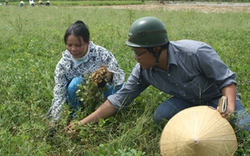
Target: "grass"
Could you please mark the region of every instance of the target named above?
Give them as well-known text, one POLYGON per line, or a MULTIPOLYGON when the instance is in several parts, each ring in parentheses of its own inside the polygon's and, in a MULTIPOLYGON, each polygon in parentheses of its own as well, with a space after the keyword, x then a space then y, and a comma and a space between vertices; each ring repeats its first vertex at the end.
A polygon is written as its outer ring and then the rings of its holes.
MULTIPOLYGON (((63 41, 63 36, 67 27, 78 19, 83 20, 90 28, 92 40, 97 44, 101 45, 113 52, 122 68, 128 76, 136 62, 129 48, 124 45, 131 23, 138 18, 144 16, 156 16, 165 23, 170 40, 191 39, 203 41, 213 46, 226 64, 237 74, 238 90, 242 95, 242 104, 250 111, 250 86, 249 75, 250 61, 249 52, 250 28, 249 13, 244 12, 206 13, 191 11, 170 11, 161 9, 151 10, 111 9, 100 9, 96 7, 89 8, 81 7, 57 7, 53 6, 47 7, 19 7, 12 5, 6 7, 0 6, 0 19, 1 23, 0 32, 0 85, 0 155, 48 155, 52 156, 81 155, 138 155, 158 156, 160 152, 158 143, 164 125, 156 125, 153 120, 153 113, 158 104, 169 97, 151 86, 145 91, 131 104, 129 108, 106 120, 102 120, 97 124, 91 124, 81 127, 78 135, 68 134, 58 131, 53 140, 47 142, 46 138, 49 122, 45 119, 45 115, 51 105, 52 93, 54 85, 53 74, 55 66, 61 57, 61 53, 65 48, 63 41)), ((241 132, 236 135, 240 140, 237 155, 250 155, 250 138, 248 133, 241 132)), ((59 130, 65 126, 66 120, 62 120, 59 130)), ((81 118, 91 112, 85 112, 77 116, 81 118)), ((68 114, 65 104, 63 116, 68 114)))

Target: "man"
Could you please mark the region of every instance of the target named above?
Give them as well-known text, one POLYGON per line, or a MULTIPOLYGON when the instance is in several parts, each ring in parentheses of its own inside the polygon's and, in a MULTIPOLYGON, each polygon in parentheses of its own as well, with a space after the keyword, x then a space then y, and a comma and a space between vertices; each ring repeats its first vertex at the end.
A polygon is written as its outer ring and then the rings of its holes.
MULTIPOLYGON (((144 17, 135 21, 130 28, 129 37, 126 43, 134 52, 137 63, 127 81, 119 91, 113 95, 109 96, 107 100, 94 112, 79 122, 80 125, 91 122, 96 122, 101 118, 107 118, 114 114, 119 110, 127 106, 143 91, 150 85, 152 85, 162 91, 173 96, 159 105, 155 112, 154 117, 155 120, 158 124, 164 118, 169 120, 177 113, 186 108, 201 105, 208 105, 217 108, 218 102, 221 97, 225 95, 228 104, 226 110, 222 115, 224 117, 231 113, 235 112, 239 128, 250 131, 250 116, 242 106, 240 100, 240 96, 236 89, 236 85, 235 74, 225 65, 212 47, 205 43, 191 40, 182 40, 173 42, 168 40, 167 32, 163 23, 158 19, 154 17, 144 17)), ((72 123, 68 126, 69 130, 73 125, 72 123)))

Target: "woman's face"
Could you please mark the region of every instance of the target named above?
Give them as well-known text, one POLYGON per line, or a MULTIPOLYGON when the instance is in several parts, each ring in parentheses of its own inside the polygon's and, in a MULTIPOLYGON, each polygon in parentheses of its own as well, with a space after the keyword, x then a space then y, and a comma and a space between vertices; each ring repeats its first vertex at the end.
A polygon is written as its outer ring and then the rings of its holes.
POLYGON ((83 57, 87 52, 89 43, 83 42, 85 41, 81 38, 82 37, 78 38, 73 35, 69 35, 67 39, 66 45, 66 49, 68 50, 75 59, 83 57))

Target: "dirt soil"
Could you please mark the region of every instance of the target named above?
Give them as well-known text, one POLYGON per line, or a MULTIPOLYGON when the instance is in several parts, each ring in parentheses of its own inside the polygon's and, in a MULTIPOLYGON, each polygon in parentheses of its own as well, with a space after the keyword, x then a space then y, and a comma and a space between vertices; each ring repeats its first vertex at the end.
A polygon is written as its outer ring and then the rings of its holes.
POLYGON ((230 3, 222 2, 218 3, 194 2, 190 2, 182 3, 171 1, 164 1, 164 4, 158 3, 151 4, 137 5, 132 5, 108 6, 100 6, 100 8, 105 8, 124 9, 149 9, 147 10, 159 9, 173 11, 177 10, 188 11, 193 11, 191 10, 198 11, 207 13, 210 12, 225 12, 229 11, 240 12, 250 12, 250 3, 230 3))

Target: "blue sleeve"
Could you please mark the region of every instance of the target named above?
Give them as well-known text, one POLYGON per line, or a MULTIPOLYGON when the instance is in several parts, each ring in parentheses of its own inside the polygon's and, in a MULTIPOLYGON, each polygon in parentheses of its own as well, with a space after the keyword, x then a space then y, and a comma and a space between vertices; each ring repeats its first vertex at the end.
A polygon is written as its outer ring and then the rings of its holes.
POLYGON ((198 49, 197 53, 197 57, 199 62, 201 72, 208 78, 213 79, 220 89, 222 89, 222 88, 232 84, 236 84, 235 75, 235 73, 231 71, 228 67, 220 58, 214 49, 210 46, 204 43, 202 43, 198 49))
POLYGON ((140 93, 146 89, 149 85, 143 78, 142 74, 140 72, 140 66, 138 63, 134 68, 127 81, 121 89, 114 94, 109 96, 108 99, 111 103, 116 109, 121 109, 129 105, 140 93), (141 80, 141 81, 138 80, 142 79, 141 80))

